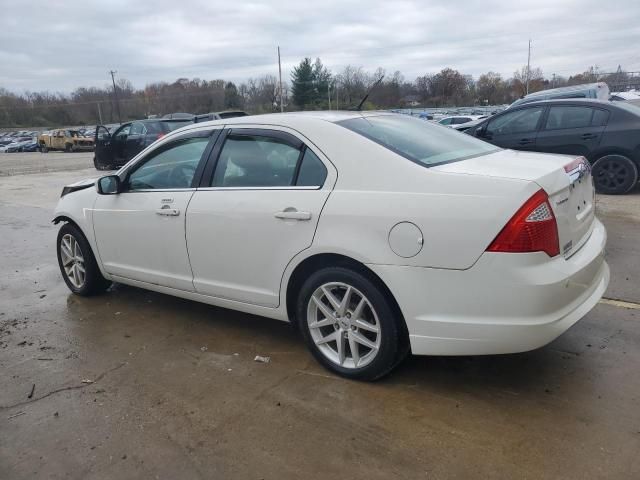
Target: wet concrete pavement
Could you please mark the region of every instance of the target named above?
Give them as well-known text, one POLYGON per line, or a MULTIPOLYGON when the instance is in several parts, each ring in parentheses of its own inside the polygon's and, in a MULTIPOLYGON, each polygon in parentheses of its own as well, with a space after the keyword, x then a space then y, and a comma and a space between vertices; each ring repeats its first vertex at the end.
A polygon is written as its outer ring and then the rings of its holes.
MULTIPOLYGON (((286 479, 309 478, 534 478, 640 478, 640 310, 601 304, 551 345, 530 353, 489 357, 410 358, 385 380, 372 384, 347 381, 327 373, 314 361, 294 332, 283 323, 195 303, 120 285, 101 297, 83 298, 70 295, 59 274, 54 249, 56 229, 49 220, 62 184, 96 174, 95 169, 0 178, 0 478, 163 478, 286 479), (269 364, 253 362, 255 355, 271 356, 269 364)), ((613 277, 607 297, 640 303, 640 254, 640 193, 631 196, 600 199, 599 207, 609 231, 608 257, 613 277)))

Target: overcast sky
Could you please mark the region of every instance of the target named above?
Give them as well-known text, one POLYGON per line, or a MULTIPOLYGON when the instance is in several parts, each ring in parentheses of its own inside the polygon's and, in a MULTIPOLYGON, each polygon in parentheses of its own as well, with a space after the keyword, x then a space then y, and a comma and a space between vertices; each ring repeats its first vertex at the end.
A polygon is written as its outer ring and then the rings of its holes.
POLYGON ((541 67, 545 74, 570 75, 596 63, 604 70, 615 70, 620 63, 626 69, 640 70, 640 0, 508 0, 417 0, 393 1, 275 0, 267 2, 200 0, 109 1, 30 1, 0 0, 0 86, 16 92, 45 90, 67 92, 79 86, 103 86, 109 81, 108 70, 117 70, 117 76, 129 79, 137 89, 152 81, 172 81, 180 77, 241 81, 268 73, 277 74, 277 44, 282 48, 283 79, 288 80, 292 67, 304 57, 320 57, 334 73, 349 63, 372 71, 379 66, 390 72, 400 70, 407 80, 448 66, 475 76, 492 69, 508 77, 526 62, 528 37, 532 37, 532 65, 541 67))

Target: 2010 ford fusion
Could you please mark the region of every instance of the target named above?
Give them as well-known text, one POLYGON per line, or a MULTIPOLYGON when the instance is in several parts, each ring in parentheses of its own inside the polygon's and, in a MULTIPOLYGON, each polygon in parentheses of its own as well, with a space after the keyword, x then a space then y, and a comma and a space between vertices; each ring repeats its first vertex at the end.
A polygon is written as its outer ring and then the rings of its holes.
POLYGON ((594 189, 588 162, 584 158, 504 150, 451 129, 401 115, 352 112, 311 112, 244 117, 191 125, 166 135, 138 155, 115 174, 65 187, 55 213, 55 223, 62 222, 57 241, 58 260, 64 280, 74 293, 88 296, 105 290, 115 281, 202 302, 295 323, 315 357, 328 369, 350 378, 372 380, 389 372, 409 352, 421 355, 468 355, 522 352, 546 345, 585 315, 599 301, 609 281, 609 270, 603 256, 607 232, 595 215, 594 189))

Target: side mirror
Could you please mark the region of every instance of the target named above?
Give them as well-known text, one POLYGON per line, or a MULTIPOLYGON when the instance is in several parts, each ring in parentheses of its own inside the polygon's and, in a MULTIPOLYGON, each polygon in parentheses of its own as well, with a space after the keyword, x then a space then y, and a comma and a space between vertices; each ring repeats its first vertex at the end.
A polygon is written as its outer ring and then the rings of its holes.
POLYGON ((102 195, 111 195, 119 193, 121 188, 121 183, 120 178, 116 175, 110 175, 99 178, 96 184, 97 192, 102 195))

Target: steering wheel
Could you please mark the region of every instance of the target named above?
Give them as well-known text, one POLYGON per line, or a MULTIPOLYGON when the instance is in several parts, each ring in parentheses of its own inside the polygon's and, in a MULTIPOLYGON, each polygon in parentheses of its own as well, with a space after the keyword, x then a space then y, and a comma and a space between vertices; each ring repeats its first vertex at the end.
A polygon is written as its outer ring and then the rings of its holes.
POLYGON ((168 183, 174 188, 187 188, 191 187, 191 182, 194 176, 196 168, 194 164, 179 164, 172 168, 169 174, 168 179, 168 183))

